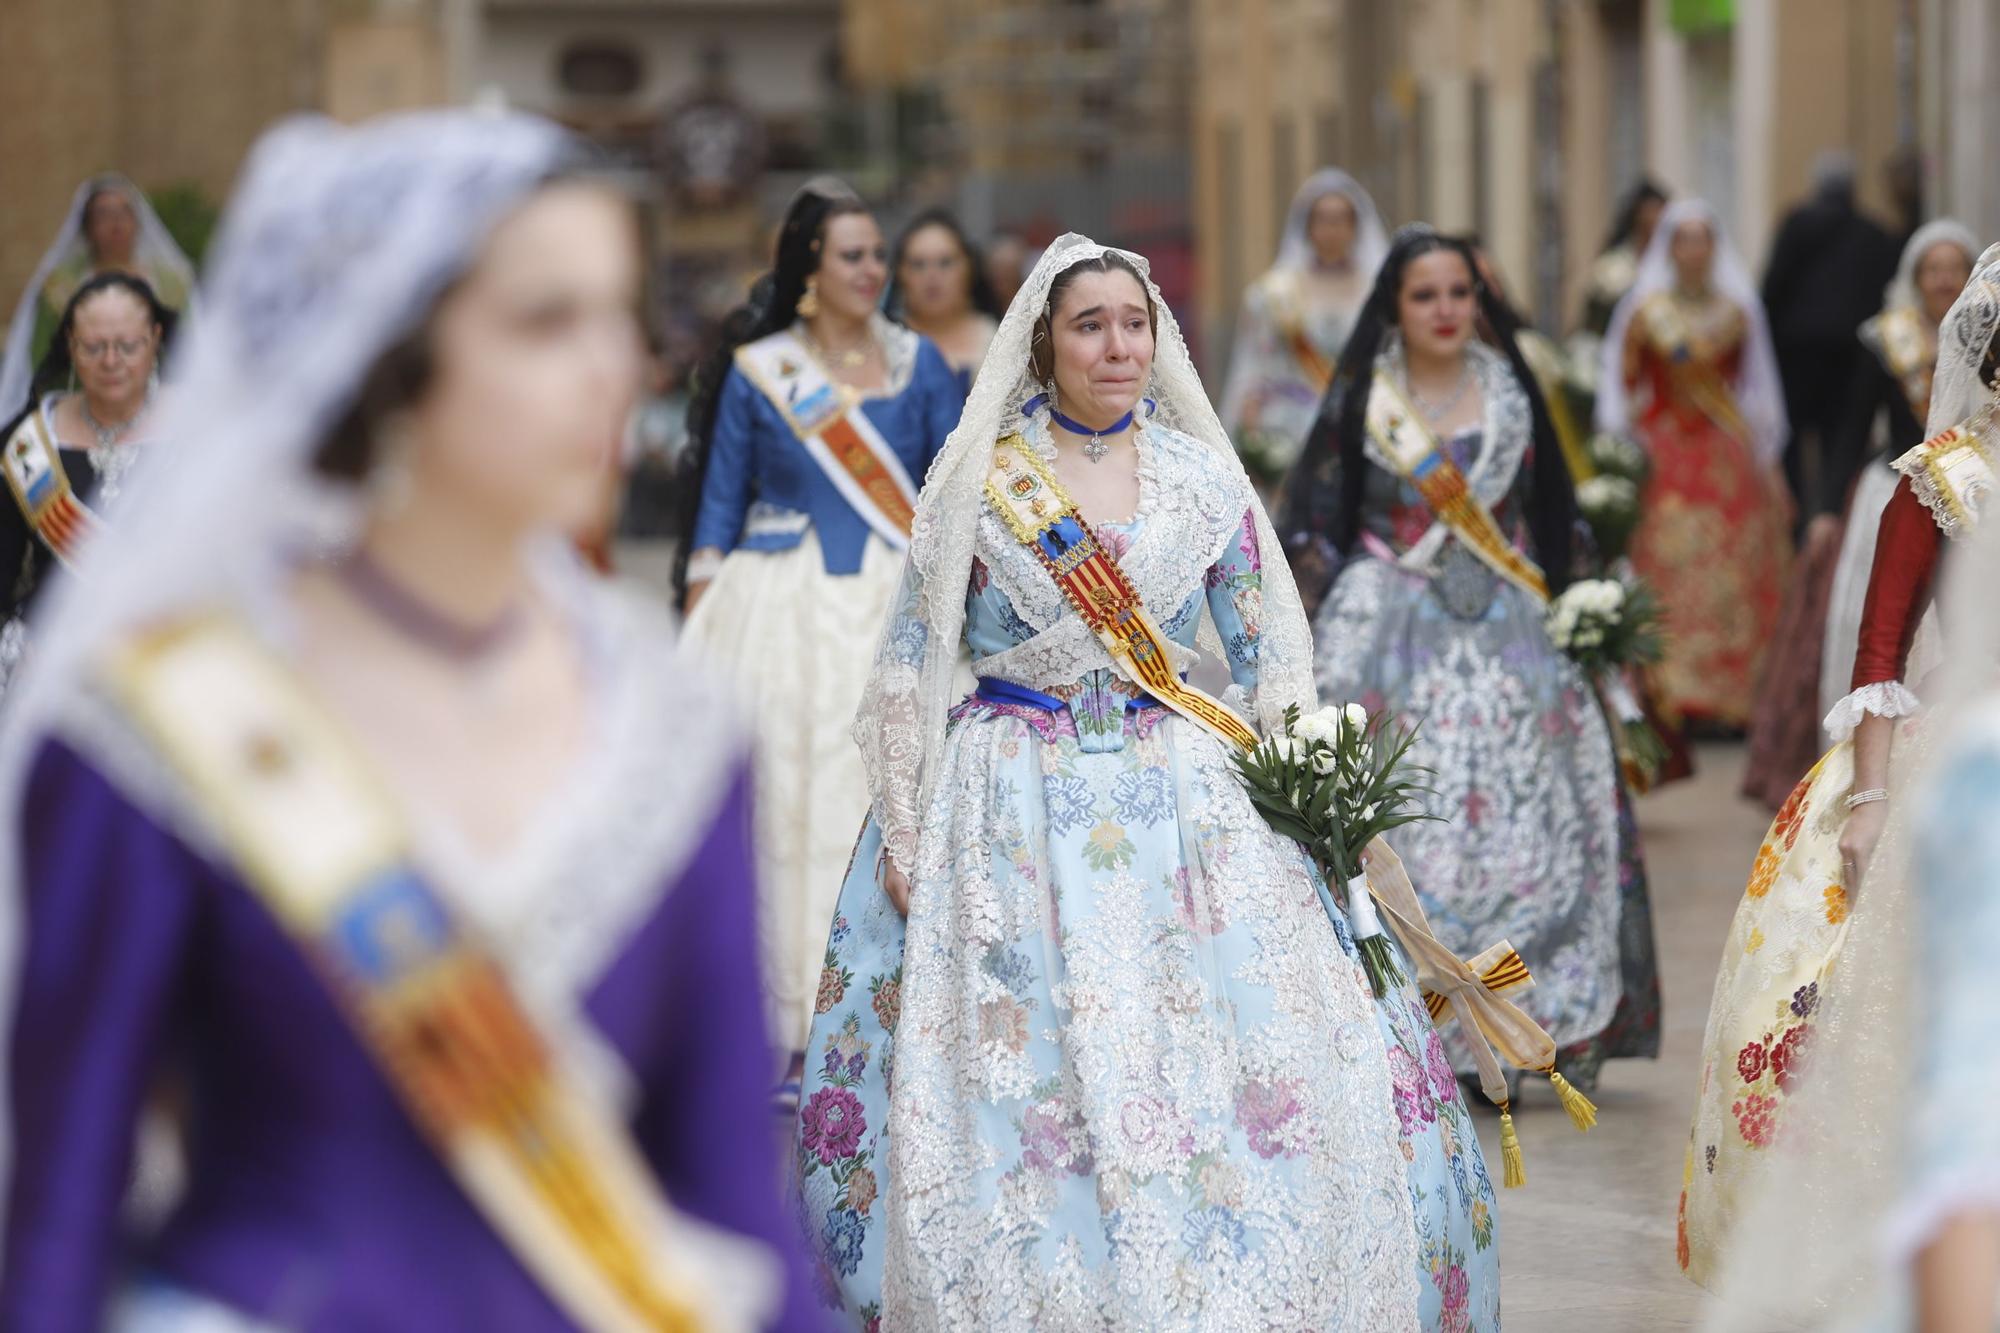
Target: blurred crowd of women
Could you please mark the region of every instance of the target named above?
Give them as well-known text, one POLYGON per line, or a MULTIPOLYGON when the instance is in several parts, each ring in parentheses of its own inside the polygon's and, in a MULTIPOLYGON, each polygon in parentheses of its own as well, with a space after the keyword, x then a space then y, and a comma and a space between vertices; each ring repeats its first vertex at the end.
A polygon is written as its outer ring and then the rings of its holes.
POLYGON ((1301 185, 1211 396, 1143 256, 1072 233, 994 262, 947 211, 919 212, 891 239, 870 204, 837 179, 798 190, 759 277, 693 377, 678 473, 674 612, 601 572, 645 369, 635 217, 583 144, 536 118, 433 112, 348 128, 289 121, 254 149, 200 280, 138 188, 114 175, 86 181, 15 311, 1 365, 0 1022, 0 1326, 42 1329, 1501 1328, 1498 1190, 1522 1175, 1511 1106, 1556 1097, 1583 1129, 1607 1062, 1659 1053, 1661 997, 1635 797, 1689 770, 1689 738, 1749 737, 1752 794, 1778 810, 1724 947, 1676 1226, 1680 1266, 1750 1310, 1747 1274, 1806 1264, 1795 1300, 1883 1321, 1965 1298, 2000 1252, 2000 1152, 1962 1107, 1992 1090, 1982 1062, 1994 746, 1990 543, 1974 544, 1991 470, 2000 255, 1944 219, 1893 245, 1858 214, 1838 163, 1780 231, 1760 286, 1713 207, 1641 182, 1622 206, 1566 342, 1528 326, 1476 238, 1386 223, 1360 181, 1328 168, 1301 185), (1430 817, 1371 847, 1365 875, 1339 885, 1252 805, 1236 761, 1326 704, 1412 729, 1430 817), (1577 645, 1579 613, 1657 606, 1658 652, 1608 665, 1577 645), (1475 1119, 1497 1102, 1506 1169, 1490 1174, 1475 1119), (1940 630, 1934 591, 1952 563, 1962 591, 1940 630), (1874 1217, 1892 1218, 1900 1250, 1865 1245, 1874 1217))

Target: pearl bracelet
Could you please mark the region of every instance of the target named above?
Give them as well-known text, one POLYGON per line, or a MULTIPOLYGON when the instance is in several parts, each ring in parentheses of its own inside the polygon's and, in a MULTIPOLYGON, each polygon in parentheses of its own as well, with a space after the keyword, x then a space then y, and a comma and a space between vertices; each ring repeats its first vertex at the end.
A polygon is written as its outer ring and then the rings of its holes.
POLYGON ((1850 811, 1862 805, 1886 801, 1889 795, 1888 791, 1883 788, 1875 788, 1851 794, 1846 800, 1846 808, 1850 811))

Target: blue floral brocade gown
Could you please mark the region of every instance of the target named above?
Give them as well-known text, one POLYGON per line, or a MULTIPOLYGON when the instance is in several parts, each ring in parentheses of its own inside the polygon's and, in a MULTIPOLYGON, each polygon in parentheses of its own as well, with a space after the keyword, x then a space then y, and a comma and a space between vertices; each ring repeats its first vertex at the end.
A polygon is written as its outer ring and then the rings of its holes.
MULTIPOLYGON (((1244 796, 1224 745, 1124 683, 1086 634, 1060 640, 1061 594, 992 514, 983 514, 964 630, 983 685, 952 711, 943 776, 926 815, 907 931, 878 883, 882 829, 870 818, 840 894, 810 1030, 798 1141, 804 1222, 820 1254, 823 1294, 864 1328, 891 1327, 1498 1329, 1496 1202, 1445 1048, 1412 989, 1371 1000, 1346 927, 1302 852, 1267 829, 1244 796), (1073 660, 1019 649, 1053 641, 1080 644, 1073 660)), ((1152 424, 1141 437, 1141 504, 1134 520, 1097 530, 1173 641, 1191 649, 1204 606, 1221 633, 1237 687, 1256 689, 1262 575, 1248 486, 1197 442, 1152 424)), ((914 620, 894 640, 920 653, 925 628, 914 620)))

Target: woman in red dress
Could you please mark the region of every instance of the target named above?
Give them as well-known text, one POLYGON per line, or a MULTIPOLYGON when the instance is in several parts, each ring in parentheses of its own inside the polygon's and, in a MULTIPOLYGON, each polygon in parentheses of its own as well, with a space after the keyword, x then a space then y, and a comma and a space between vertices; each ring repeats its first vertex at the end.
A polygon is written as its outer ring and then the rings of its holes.
POLYGON ((1635 567, 1659 594, 1666 620, 1666 651, 1654 684, 1669 718, 1733 730, 1745 726, 1769 633, 1778 610, 1789 553, 1784 492, 1775 467, 1789 431, 1767 325, 1755 288, 1709 205, 1686 199, 1669 206, 1641 262, 1638 279, 1613 316, 1597 408, 1599 429, 1634 436, 1648 449, 1652 468, 1631 553, 1635 567))

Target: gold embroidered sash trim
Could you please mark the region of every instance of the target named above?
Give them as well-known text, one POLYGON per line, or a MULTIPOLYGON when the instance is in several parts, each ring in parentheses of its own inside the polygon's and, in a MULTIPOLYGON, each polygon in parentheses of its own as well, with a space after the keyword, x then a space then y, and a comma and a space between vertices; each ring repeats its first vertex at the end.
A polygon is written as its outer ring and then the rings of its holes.
POLYGON ((136 722, 174 766, 229 848, 249 885, 310 962, 438 1156, 494 1230, 573 1322, 601 1333, 713 1330, 710 1274, 692 1271, 674 1242, 678 1221, 616 1116, 564 1080, 546 1042, 516 998, 503 971, 413 863, 401 814, 342 731, 284 664, 234 620, 216 616, 182 622, 133 643, 114 661, 110 680, 136 722))
POLYGON ((896 453, 861 409, 858 394, 834 381, 798 339, 786 330, 737 348, 734 363, 776 409, 827 478, 877 535, 897 551, 906 550, 915 514, 917 488, 896 453))
POLYGON ((1889 375, 1897 381, 1916 421, 1924 422, 1927 418, 1935 365, 1917 313, 1905 306, 1884 310, 1864 323, 1859 332, 1860 338, 1875 354, 1889 375))
POLYGON ((1985 500, 1995 485, 1995 473, 1989 436, 1995 428, 1988 413, 1939 434, 1894 459, 1892 467, 1910 480, 1914 493, 1929 509, 1943 534, 1954 540, 1977 528, 1985 500))
POLYGON ((1374 379, 1365 416, 1367 431, 1399 475, 1416 489, 1437 519, 1447 525, 1463 546, 1501 576, 1546 603, 1549 589, 1542 571, 1508 541, 1489 510, 1472 491, 1462 471, 1453 462, 1389 375, 1378 371, 1374 379))
POLYGON ((1672 382, 1715 426, 1750 446, 1754 437, 1736 402, 1734 394, 1722 374, 1715 351, 1701 344, 1671 292, 1658 292, 1646 300, 1640 310, 1641 321, 1652 344, 1666 364, 1672 382))
POLYGON ((1596 475, 1597 469, 1589 454, 1587 435, 1573 408, 1567 387, 1563 353, 1551 339, 1536 330, 1524 328, 1517 334, 1516 344, 1537 382, 1572 481, 1579 483, 1596 475))
POLYGON ((31 529, 65 567, 72 566, 79 550, 101 527, 101 521, 74 492, 57 447, 47 432, 40 408, 32 408, 4 447, 4 468, 9 490, 31 529))
POLYGON ((993 467, 985 487, 988 499, 1022 545, 1030 550, 1049 573, 1071 607, 1131 678, 1161 703, 1223 741, 1246 750, 1256 746, 1257 736, 1238 716, 1215 699, 1178 678, 1166 637, 1153 621, 1126 575, 1099 543, 1054 474, 1016 434, 996 442, 993 467))

